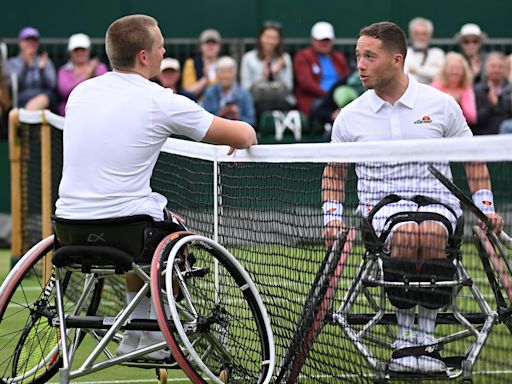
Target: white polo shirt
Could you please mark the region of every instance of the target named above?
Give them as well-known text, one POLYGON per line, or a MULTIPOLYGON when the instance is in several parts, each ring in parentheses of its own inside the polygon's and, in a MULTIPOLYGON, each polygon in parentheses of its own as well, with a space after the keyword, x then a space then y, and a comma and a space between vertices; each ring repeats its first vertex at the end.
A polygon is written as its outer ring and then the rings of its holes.
MULTIPOLYGON (((451 96, 441 92, 430 86, 419 83, 409 74, 409 84, 401 98, 393 105, 383 100, 372 90, 367 91, 357 99, 341 110, 333 125, 332 142, 347 142, 401 140, 473 136, 465 120, 460 107, 451 96)), ((460 205, 454 196, 448 193, 445 187, 430 174, 425 163, 388 163, 382 164, 367 163, 355 165, 358 178, 358 191, 360 206, 370 207, 387 195, 394 193, 408 199, 418 195, 425 195, 456 206, 460 205)), ((444 174, 451 178, 451 172, 448 164, 435 164, 444 174)))
POLYGON ((109 72, 82 83, 73 90, 67 103, 64 130, 64 153, 62 178, 59 189, 59 198, 56 203, 56 215, 63 218, 76 219, 90 219, 111 218, 141 214, 151 215, 155 220, 163 220, 163 210, 167 203, 166 197, 151 191, 150 178, 161 149, 167 138, 174 133, 202 141, 214 117, 194 102, 138 75, 115 72, 109 72))

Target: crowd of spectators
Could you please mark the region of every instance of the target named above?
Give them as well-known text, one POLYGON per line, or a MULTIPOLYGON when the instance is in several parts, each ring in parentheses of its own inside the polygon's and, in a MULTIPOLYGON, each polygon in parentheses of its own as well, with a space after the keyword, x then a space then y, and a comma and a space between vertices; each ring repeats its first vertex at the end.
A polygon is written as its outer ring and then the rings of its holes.
MULTIPOLYGON (((255 47, 242 55, 239 65, 234 58, 222 54, 222 36, 217 29, 206 29, 199 35, 196 53, 181 64, 177 58, 168 57, 163 60, 161 68, 162 72, 154 81, 201 104, 209 111, 219 116, 246 121, 258 129, 263 112, 277 110, 282 111, 299 110, 308 121, 330 126, 342 108, 363 92, 355 64, 334 48, 335 32, 333 25, 325 21, 315 22, 310 31, 310 45, 291 54, 284 45, 282 26, 277 22, 267 21, 258 30, 255 47)), ((417 17, 409 22, 409 45, 405 62, 405 71, 422 83, 431 85, 451 95, 459 104, 474 134, 512 133, 512 55, 507 56, 500 52, 484 52, 486 35, 476 23, 464 24, 454 36, 459 48, 448 53, 432 45, 435 25, 427 18, 417 17)), ((14 106, 32 110, 49 109, 64 116, 67 98, 76 86, 87 79, 101 75, 108 71, 107 65, 91 55, 91 39, 81 32, 70 36, 67 47, 69 61, 57 70, 48 54, 39 50, 40 34, 35 27, 24 27, 18 32, 19 54, 8 59, 6 68, 0 68, 0 122, 4 139, 7 125, 7 112, 14 106)))

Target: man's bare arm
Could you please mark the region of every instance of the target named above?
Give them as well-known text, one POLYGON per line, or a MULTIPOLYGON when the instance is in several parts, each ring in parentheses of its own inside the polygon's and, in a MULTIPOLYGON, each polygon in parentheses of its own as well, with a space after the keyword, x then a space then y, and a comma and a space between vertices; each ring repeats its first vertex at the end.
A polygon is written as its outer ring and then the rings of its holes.
POLYGON ((247 148, 258 143, 257 140, 255 131, 253 127, 245 122, 226 119, 216 116, 215 116, 203 140, 204 141, 213 144, 229 145, 233 149, 242 149, 247 148))

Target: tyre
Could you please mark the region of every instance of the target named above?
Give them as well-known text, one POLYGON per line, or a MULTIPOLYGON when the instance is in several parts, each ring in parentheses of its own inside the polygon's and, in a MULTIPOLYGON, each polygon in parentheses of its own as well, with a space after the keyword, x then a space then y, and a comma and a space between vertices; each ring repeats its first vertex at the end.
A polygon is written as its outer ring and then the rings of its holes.
POLYGON ((202 236, 182 232, 169 235, 159 244, 153 259, 151 269, 151 289, 153 303, 157 309, 157 320, 174 357, 180 366, 194 383, 269 383, 272 377, 275 361, 274 343, 269 318, 261 298, 249 276, 234 257, 224 247, 209 239, 202 236))
POLYGON ((354 228, 350 228, 346 233, 340 233, 332 248, 328 250, 307 296, 302 314, 299 319, 294 336, 283 361, 276 382, 295 383, 309 353, 324 324, 332 302, 335 297, 340 278, 341 278, 346 261, 355 237, 355 232, 354 228))
MULTIPOLYGON (((0 289, 0 375, 2 383, 45 383, 57 373, 62 364, 62 358, 58 347, 58 343, 61 336, 58 327, 52 322, 57 316, 55 301, 56 296, 55 277, 53 272, 48 281, 43 281, 41 274, 43 264, 47 255, 51 255, 53 248, 53 235, 37 244, 22 257, 5 280, 0 289)), ((83 289, 86 275, 79 273, 66 272, 62 284, 64 295, 64 306, 66 313, 71 312, 75 309, 75 304, 83 289)), ((80 312, 89 315, 94 315, 98 307, 102 289, 101 279, 94 285, 92 293, 88 295, 80 312)), ((77 343, 81 342, 85 334, 80 332, 79 337, 75 339, 77 343)), ((70 333, 68 344, 73 340, 70 333)))

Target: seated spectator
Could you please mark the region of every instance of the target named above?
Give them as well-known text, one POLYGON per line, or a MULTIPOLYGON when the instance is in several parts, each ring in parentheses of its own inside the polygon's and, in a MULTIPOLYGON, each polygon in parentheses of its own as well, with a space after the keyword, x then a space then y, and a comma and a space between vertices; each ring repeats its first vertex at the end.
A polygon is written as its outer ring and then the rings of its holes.
POLYGON ((478 25, 473 23, 469 23, 462 26, 460 31, 455 36, 459 43, 461 52, 468 63, 473 77, 473 83, 475 84, 484 79, 485 75, 484 67, 486 58, 485 53, 481 51, 483 41, 487 37, 485 33, 483 33, 478 25))
POLYGON ((206 29, 199 35, 199 52, 192 58, 187 59, 184 64, 183 72, 182 85, 185 91, 190 93, 198 100, 202 98, 204 92, 209 85, 215 84, 217 80, 216 75, 216 69, 217 61, 219 57, 221 49, 221 37, 219 32, 214 29, 206 29))
POLYGON ((273 22, 266 22, 260 29, 257 39, 257 44, 256 48, 244 54, 242 58, 240 72, 241 86, 245 89, 250 91, 253 98, 258 119, 262 112, 269 110, 289 110, 296 103, 292 95, 293 85, 293 70, 291 58, 288 53, 284 52, 282 31, 280 24, 273 22))
POLYGON ((58 70, 57 84, 57 88, 60 99, 58 112, 61 116, 65 116, 65 106, 71 92, 77 85, 86 80, 106 73, 108 70, 105 64, 100 62, 98 58, 90 58, 90 52, 91 42, 89 37, 85 34, 81 33, 70 35, 68 42, 68 51, 71 59, 63 66, 58 70))
POLYGON ((2 140, 7 139, 8 135, 8 114, 10 110, 12 105, 9 91, 6 84, 6 75, 4 72, 4 68, 0 67, 0 139, 2 140))
POLYGON ((409 38, 410 44, 408 47, 405 62, 405 71, 414 76, 420 83, 431 84, 435 75, 438 73, 442 66, 444 59, 444 51, 436 47, 429 47, 433 34, 434 27, 431 21, 422 17, 418 17, 411 20, 409 24, 409 38))
POLYGON ((172 89, 174 93, 180 94, 189 98, 195 101, 195 97, 190 93, 183 90, 180 85, 181 72, 181 68, 180 64, 178 60, 173 58, 167 57, 162 60, 161 65, 161 72, 155 80, 162 86, 166 88, 172 89))
POLYGON ((218 83, 208 87, 205 93, 203 103, 204 108, 211 113, 224 118, 235 120, 241 120, 253 125, 255 124, 255 112, 252 98, 249 92, 240 86, 237 82, 237 65, 235 60, 227 55, 218 60, 217 65, 217 71, 218 83))
POLYGON ((440 72, 433 81, 432 86, 442 91, 451 95, 459 104, 468 124, 471 125, 475 124, 477 120, 477 114, 473 84, 473 78, 467 62, 461 54, 454 52, 450 52, 445 56, 445 60, 440 72))
POLYGON ((56 95, 55 91, 56 81, 56 73, 54 65, 46 52, 38 56, 39 40, 39 31, 32 27, 25 27, 19 31, 19 44, 20 52, 18 56, 8 60, 8 70, 9 76, 15 74, 17 78, 18 100, 18 107, 30 110, 38 110, 48 108, 55 110, 56 104, 56 95))
POLYGON ((510 83, 512 83, 512 54, 510 54, 506 56, 506 66, 505 70, 507 81, 510 83))
POLYGON ((333 26, 327 22, 322 21, 314 24, 311 30, 311 46, 298 51, 294 59, 295 92, 298 108, 308 116, 311 117, 314 113, 314 108, 320 104, 323 97, 327 95, 334 84, 338 81, 349 75, 350 69, 344 56, 340 53, 333 50, 333 40, 335 37, 333 26))
POLYGON ((506 120, 512 118, 512 102, 511 97, 512 87, 505 77, 505 67, 506 63, 504 54, 500 52, 492 52, 487 55, 485 66, 485 76, 486 80, 476 84, 474 88, 477 110, 477 124, 472 128, 474 135, 482 135, 495 134, 499 133, 501 124, 506 120))

